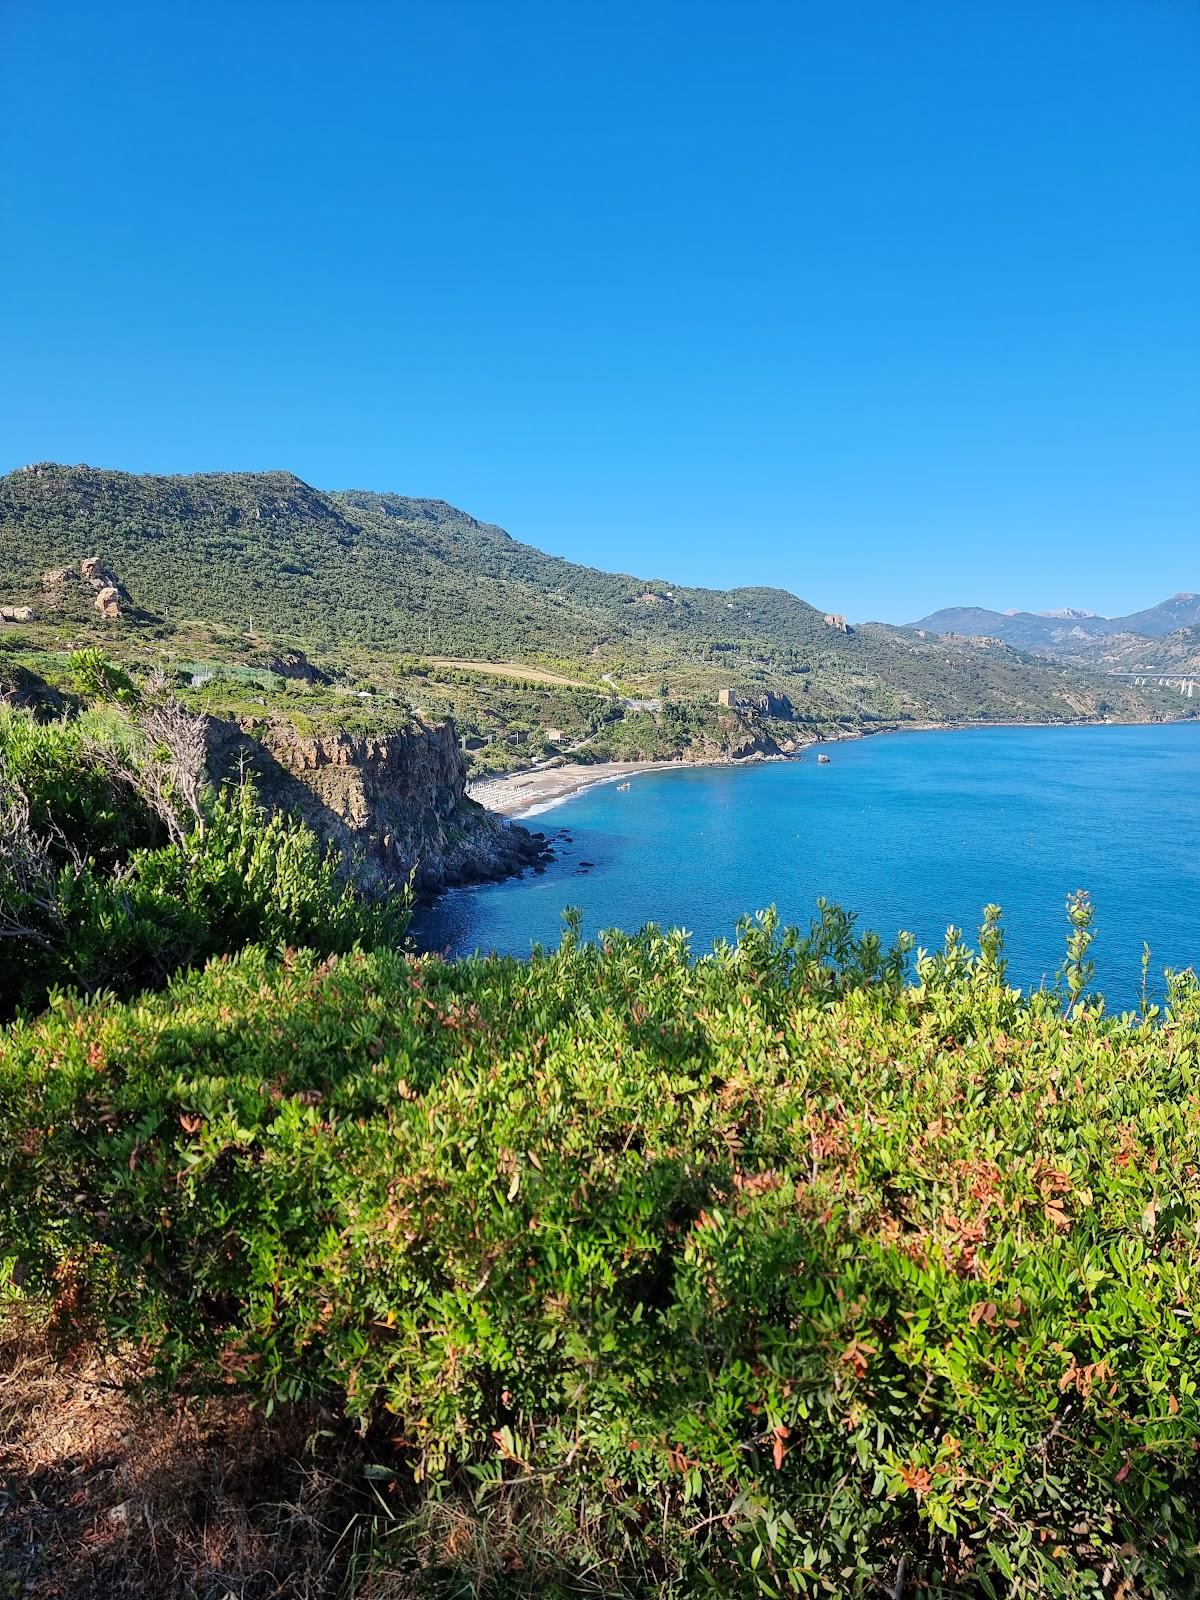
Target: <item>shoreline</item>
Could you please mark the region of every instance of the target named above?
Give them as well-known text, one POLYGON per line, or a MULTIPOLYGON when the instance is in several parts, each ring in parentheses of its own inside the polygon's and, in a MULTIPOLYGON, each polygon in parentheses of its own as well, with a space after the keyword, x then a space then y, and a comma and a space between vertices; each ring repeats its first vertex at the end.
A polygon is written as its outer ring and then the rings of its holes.
POLYGON ((948 732, 992 728, 1040 728, 1049 729, 1101 727, 1162 726, 1161 722, 1105 722, 1082 719, 1078 721, 1029 722, 1025 721, 968 721, 905 723, 848 729, 810 740, 790 752, 697 760, 678 759, 611 762, 594 764, 570 763, 540 770, 532 769, 484 778, 467 785, 467 796, 495 814, 510 820, 534 817, 557 808, 578 793, 642 773, 676 772, 705 768, 754 766, 769 761, 796 760, 819 746, 893 733, 948 732))
POLYGON ((729 767, 757 764, 765 760, 787 760, 787 756, 752 756, 739 759, 636 761, 568 765, 540 770, 529 770, 483 779, 467 786, 467 796, 495 814, 510 820, 530 818, 554 809, 578 793, 642 773, 696 770, 700 768, 729 767))

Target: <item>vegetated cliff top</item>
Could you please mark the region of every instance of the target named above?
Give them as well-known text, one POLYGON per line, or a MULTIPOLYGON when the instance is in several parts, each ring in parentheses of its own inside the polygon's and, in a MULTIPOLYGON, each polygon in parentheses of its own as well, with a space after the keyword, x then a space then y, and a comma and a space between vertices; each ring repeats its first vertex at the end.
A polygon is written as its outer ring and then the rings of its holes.
POLYGON ((319 651, 348 646, 507 660, 551 659, 585 664, 593 677, 605 666, 633 663, 648 671, 668 667, 689 692, 709 696, 719 683, 741 688, 767 683, 801 699, 812 716, 878 719, 1153 717, 1177 714, 1178 703, 1159 690, 1146 695, 1074 670, 1040 663, 986 639, 925 640, 876 623, 845 631, 819 609, 781 588, 742 587, 721 591, 602 571, 546 554, 441 501, 362 491, 321 492, 288 472, 150 476, 46 463, 0 477, 0 584, 6 594, 28 598, 45 571, 99 552, 144 609, 174 622, 195 619, 284 635, 319 651))

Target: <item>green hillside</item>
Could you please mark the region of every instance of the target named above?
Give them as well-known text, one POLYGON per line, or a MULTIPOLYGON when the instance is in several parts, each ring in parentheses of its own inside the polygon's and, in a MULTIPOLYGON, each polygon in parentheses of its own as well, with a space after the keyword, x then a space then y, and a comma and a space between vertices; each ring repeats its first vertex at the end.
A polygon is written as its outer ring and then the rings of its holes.
POLYGON ((1038 662, 1003 644, 927 639, 876 623, 844 630, 802 599, 776 588, 702 589, 595 570, 543 553, 441 502, 356 491, 322 493, 285 472, 158 477, 45 464, 0 477, 0 599, 36 603, 52 620, 56 601, 41 591, 40 574, 99 553, 143 611, 176 626, 194 620, 302 645, 319 655, 351 650, 381 658, 406 653, 568 664, 594 682, 610 671, 632 692, 712 702, 720 686, 751 694, 768 688, 789 694, 804 720, 1071 719, 1081 717, 1154 718, 1179 714, 1178 697, 1125 687, 1071 667, 1038 662))

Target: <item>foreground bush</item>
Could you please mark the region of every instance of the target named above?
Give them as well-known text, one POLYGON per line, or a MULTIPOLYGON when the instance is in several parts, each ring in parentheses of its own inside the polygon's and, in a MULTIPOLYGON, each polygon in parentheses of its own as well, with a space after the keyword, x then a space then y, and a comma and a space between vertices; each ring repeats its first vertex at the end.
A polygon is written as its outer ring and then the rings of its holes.
POLYGON ((272 965, 261 952, 216 964, 155 999, 81 1009, 68 1000, 10 1033, 0 1053, 0 1140, 13 1153, 0 1192, 0 1223, 26 1294, 53 1298, 57 1337, 135 1339, 173 1385, 246 1389, 269 1405, 337 1393, 352 1416, 379 1424, 432 1509, 469 1490, 483 1519, 504 1527, 534 1593, 550 1593, 549 1550, 559 1568, 638 1593, 1186 1595, 1200 1588, 1200 1292, 1200 994, 1193 979, 1176 980, 1164 1013, 1114 1019, 1098 1006, 1006 990, 993 924, 982 957, 921 962, 921 986, 905 986, 902 965, 828 911, 810 940, 747 926, 736 946, 692 963, 682 938, 646 933, 517 963, 364 955, 272 965))
MULTIPOLYGON (((0 1020, 20 1009, 39 1010, 55 987, 126 994, 161 985, 170 974, 253 943, 270 946, 301 944, 325 954, 347 952, 355 946, 396 945, 407 927, 409 901, 400 894, 383 903, 368 903, 344 882, 337 862, 301 820, 261 809, 248 782, 214 794, 205 781, 203 723, 172 702, 141 706, 137 721, 114 705, 46 723, 0 706, 0 1020)), ((113 671, 95 651, 80 653, 78 671, 94 676, 113 671)))
POLYGON ((74 853, 92 859, 101 870, 112 870, 132 849, 157 843, 162 832, 142 802, 126 789, 117 788, 87 754, 91 745, 120 739, 120 721, 103 708, 92 709, 73 719, 38 721, 29 712, 0 704, 0 801, 9 793, 21 793, 28 806, 30 825, 35 835, 48 837, 54 861, 64 865, 74 853))
POLYGON ((20 1007, 37 1010, 56 987, 129 994, 161 985, 172 973, 255 943, 275 947, 298 942, 324 953, 345 953, 357 945, 397 945, 408 923, 408 902, 400 895, 385 903, 369 903, 340 881, 337 864, 310 829, 295 818, 263 812, 247 784, 215 799, 204 827, 180 842, 132 852, 117 872, 106 872, 87 859, 56 869, 51 882, 31 896, 6 884, 0 870, 0 914, 25 931, 2 950, 7 959, 0 973, 0 1018, 20 1007))

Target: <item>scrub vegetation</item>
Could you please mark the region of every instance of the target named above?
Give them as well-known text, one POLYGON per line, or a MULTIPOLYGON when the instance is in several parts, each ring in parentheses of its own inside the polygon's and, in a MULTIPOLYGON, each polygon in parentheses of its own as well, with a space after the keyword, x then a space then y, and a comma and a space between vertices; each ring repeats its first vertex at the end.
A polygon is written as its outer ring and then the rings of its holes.
POLYGON ((350 1542, 317 1541, 305 1589, 234 1588, 232 1593, 753 1595, 886 1593, 1177 1596, 1197 1589, 1197 1536, 1200 988, 1178 976, 1163 1007, 1115 1018, 1086 993, 1090 906, 1074 899, 1060 990, 1023 996, 1006 986, 999 915, 989 908, 976 954, 953 934, 942 953, 887 951, 828 906, 805 937, 761 917, 700 960, 681 936, 649 930, 515 960, 444 961, 386 949, 334 957, 252 948, 130 1002, 62 998, 10 1030, 0 1050, 0 1137, 11 1152, 0 1213, 15 1302, 56 1349, 129 1354, 160 1405, 255 1403, 263 1430, 324 1416, 300 1458, 338 1463, 350 1542))
POLYGON ((144 696, 126 676, 93 653, 76 658, 75 674, 82 687, 115 697, 78 715, 38 722, 28 709, 0 706, 0 1021, 19 1009, 39 1009, 58 988, 133 994, 216 954, 254 943, 272 948, 298 943, 329 953, 400 940, 407 924, 407 899, 368 902, 344 882, 340 864, 300 820, 261 808, 249 780, 215 791, 205 778, 201 720, 172 700, 144 696))

